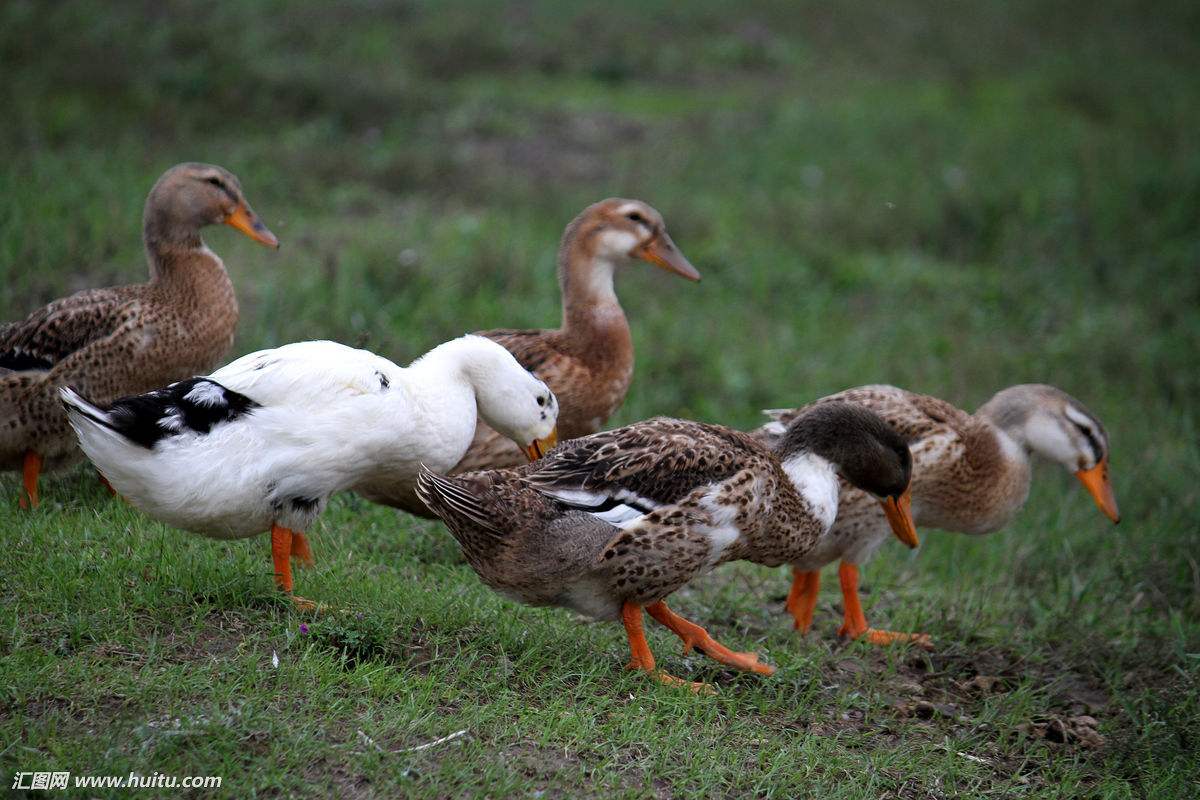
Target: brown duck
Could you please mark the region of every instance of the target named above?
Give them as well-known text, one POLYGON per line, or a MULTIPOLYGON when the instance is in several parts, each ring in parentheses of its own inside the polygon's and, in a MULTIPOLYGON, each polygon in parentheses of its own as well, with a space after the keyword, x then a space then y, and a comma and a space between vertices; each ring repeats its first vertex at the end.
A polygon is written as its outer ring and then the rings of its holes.
MULTIPOLYGON (((752 434, 770 446, 785 436, 791 422, 826 404, 852 403, 874 411, 907 440, 913 456, 912 507, 914 519, 921 526, 973 534, 991 533, 1007 525, 1024 504, 1030 489, 1032 455, 1061 464, 1078 477, 1104 514, 1115 523, 1121 518, 1108 476, 1109 442, 1103 425, 1082 403, 1054 386, 1031 384, 1008 387, 997 394, 972 415, 940 399, 885 385, 865 386, 847 390, 798 409, 767 411, 775 419, 752 434)), ((836 522, 808 553, 793 563, 794 579, 787 606, 799 631, 809 630, 819 590, 819 569, 840 558, 839 576, 844 603, 844 621, 839 633, 881 644, 910 639, 927 648, 931 643, 927 634, 897 633, 868 627, 858 594, 859 568, 887 538, 888 525, 867 494, 842 481, 836 522)))
POLYGON ((774 672, 754 654, 733 652, 712 639, 704 629, 668 610, 664 599, 697 576, 727 561, 746 560, 770 566, 801 560, 834 521, 837 511, 839 473, 881 500, 899 538, 914 546, 918 543, 907 507, 911 457, 903 440, 873 413, 851 404, 825 404, 793 421, 772 451, 749 436, 724 427, 661 417, 566 442, 541 460, 523 467, 443 477, 424 469, 418 481, 418 494, 446 523, 480 578, 494 590, 526 604, 563 606, 599 619, 621 619, 633 652, 629 668, 650 671, 666 682, 681 682, 658 672, 642 628, 642 608, 683 640, 685 652, 693 647, 729 666, 762 674, 774 672))
MULTIPOLYGON (((695 282, 701 277, 670 238, 660 213, 640 200, 613 198, 596 203, 583 210, 565 229, 559 249, 558 274, 563 306, 562 324, 558 329, 494 330, 477 333, 501 344, 523 365, 549 386, 560 400, 559 437, 569 439, 597 432, 622 404, 632 379, 634 355, 629 325, 614 290, 615 270, 640 259, 695 282)), ((479 420, 471 448, 450 474, 515 466, 526 462, 523 453, 513 443, 479 420)), ((428 516, 429 512, 408 487, 398 483, 394 489, 364 495, 369 499, 428 516)))
POLYGON ((20 321, 0 325, 0 469, 23 471, 22 507, 38 505, 38 477, 43 468, 61 467, 79 457, 78 445, 58 396, 59 387, 71 386, 100 403, 158 388, 177 380, 210 371, 231 345, 239 316, 235 292, 222 261, 200 240, 201 227, 224 222, 264 245, 276 248, 279 242, 251 210, 234 175, 219 166, 186 162, 164 172, 150 192, 144 208, 143 235, 150 270, 148 283, 83 291, 53 302, 20 321))

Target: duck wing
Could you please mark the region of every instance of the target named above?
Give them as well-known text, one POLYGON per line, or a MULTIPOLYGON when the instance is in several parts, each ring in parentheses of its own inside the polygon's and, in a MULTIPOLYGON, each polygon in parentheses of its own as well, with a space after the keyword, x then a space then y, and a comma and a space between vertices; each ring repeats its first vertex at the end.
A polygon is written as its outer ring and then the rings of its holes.
POLYGON ((69 419, 90 458, 97 461, 93 454, 99 440, 113 441, 114 435, 125 443, 152 450, 159 441, 172 436, 207 434, 215 427, 251 413, 260 407, 258 403, 207 378, 191 378, 148 393, 119 399, 103 409, 67 386, 60 390, 61 399, 67 410, 69 419))
POLYGON ((138 314, 140 303, 129 293, 129 287, 86 290, 55 301, 31 313, 26 319, 0 325, 0 371, 48 370, 73 353, 118 331, 130 317, 138 314))
POLYGON ((969 414, 939 398, 915 393, 889 385, 870 385, 850 389, 819 399, 802 407, 787 409, 768 409, 762 412, 773 420, 752 433, 756 438, 769 444, 776 442, 793 420, 817 405, 829 402, 848 402, 863 406, 876 413, 900 434, 909 444, 933 437, 957 437, 972 434, 979 423, 969 414))
POLYGON ((387 392, 400 380, 403 370, 392 362, 373 353, 328 341, 307 341, 249 353, 213 373, 209 378, 227 388, 244 395, 261 405, 324 405, 335 399, 387 392))
POLYGON ((721 426, 668 418, 657 418, 566 442, 524 471, 523 480, 543 494, 568 506, 589 512, 616 525, 666 505, 677 503, 698 488, 722 481, 742 470, 768 462, 771 456, 746 435, 721 426))

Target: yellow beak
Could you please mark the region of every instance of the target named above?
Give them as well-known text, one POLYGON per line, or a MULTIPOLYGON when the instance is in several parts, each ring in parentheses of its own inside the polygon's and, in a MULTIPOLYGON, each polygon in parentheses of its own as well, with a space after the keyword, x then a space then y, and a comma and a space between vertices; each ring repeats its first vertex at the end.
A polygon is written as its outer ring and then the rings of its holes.
POLYGON ((557 435, 557 428, 555 427, 546 437, 535 440, 523 448, 525 453, 531 462, 540 459, 556 445, 558 440, 557 435))
POLYGON ((634 249, 630 255, 660 267, 668 271, 692 281, 698 281, 702 278, 699 273, 679 250, 666 232, 662 231, 648 241, 634 249))
POLYGON ((240 231, 257 242, 276 249, 279 247, 279 241, 271 231, 267 228, 253 211, 249 207, 243 200, 223 222, 227 225, 240 231))
POLYGON ((1075 475, 1088 491, 1101 511, 1114 523, 1120 523, 1120 514, 1113 490, 1108 475, 1108 463, 1106 457, 1091 469, 1077 471, 1075 475))
POLYGON ((903 543, 911 548, 919 547, 919 541, 911 512, 911 486, 903 492, 898 499, 893 497, 887 498, 880 502, 895 536, 903 543))

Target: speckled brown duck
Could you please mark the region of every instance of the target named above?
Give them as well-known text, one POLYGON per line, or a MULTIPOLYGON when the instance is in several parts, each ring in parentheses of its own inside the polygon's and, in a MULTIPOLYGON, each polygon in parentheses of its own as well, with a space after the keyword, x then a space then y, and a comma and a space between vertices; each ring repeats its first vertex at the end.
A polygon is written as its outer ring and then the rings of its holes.
POLYGON ((58 396, 60 387, 71 386, 102 404, 163 386, 174 381, 211 370, 231 345, 239 316, 235 292, 222 261, 200 240, 201 227, 224 222, 264 245, 278 248, 278 241, 252 211, 235 176, 219 166, 186 162, 171 168, 161 176, 148 195, 144 211, 143 234, 149 266, 149 281, 143 284, 88 290, 52 302, 21 321, 0 325, 0 469, 23 471, 22 506, 37 506, 39 472, 64 465, 79 457, 79 449, 58 396))
MULTIPOLYGON (((1104 514, 1115 523, 1119 521, 1118 506, 1108 477, 1109 441, 1102 423, 1079 401, 1054 386, 1033 384, 1012 386, 997 393, 973 415, 937 398, 885 385, 859 387, 836 394, 799 409, 767 411, 775 419, 754 432, 755 437, 770 445, 785 436, 791 422, 826 403, 853 403, 877 413, 907 440, 913 456, 912 511, 917 525, 971 534, 991 533, 1005 526, 1025 504, 1030 488, 1032 455, 1061 464, 1079 478, 1104 514)), ((840 558, 839 576, 844 603, 844 621, 839 633, 881 644, 910 639, 928 648, 931 639, 925 634, 897 633, 868 627, 858 595, 859 568, 887 538, 889 525, 866 494, 842 480, 836 522, 804 557, 793 561, 794 579, 787 606, 801 632, 810 628, 819 588, 819 569, 840 558)))
MULTIPOLYGON (((616 269, 641 260, 695 282, 701 277, 673 242, 658 211, 642 201, 616 198, 598 202, 583 210, 566 228, 559 248, 558 273, 563 305, 562 325, 556 329, 494 330, 477 333, 501 344, 523 365, 548 385, 560 400, 559 435, 565 440, 597 432, 623 403, 633 374, 634 354, 628 321, 613 289, 616 269)), ((472 447, 450 474, 517 466, 526 461, 520 449, 479 420, 472 447)), ((366 495, 369 499, 424 515, 430 514, 408 487, 398 486, 394 490, 366 495)))
POLYGON ((666 682, 681 682, 658 672, 642 628, 642 608, 683 640, 685 652, 693 647, 729 666, 766 675, 774 671, 754 654, 733 652, 712 639, 705 630, 667 609, 665 598, 697 576, 734 559, 774 566, 803 559, 837 515, 839 473, 882 501, 899 537, 915 546, 917 539, 907 508, 910 456, 904 441, 872 412, 849 404, 825 404, 796 419, 772 450, 742 433, 724 427, 661 417, 565 442, 540 461, 517 468, 444 477, 425 470, 418 481, 418 494, 446 523, 481 579, 494 590, 526 604, 563 606, 599 619, 622 619, 633 655, 629 667, 654 673, 666 682))

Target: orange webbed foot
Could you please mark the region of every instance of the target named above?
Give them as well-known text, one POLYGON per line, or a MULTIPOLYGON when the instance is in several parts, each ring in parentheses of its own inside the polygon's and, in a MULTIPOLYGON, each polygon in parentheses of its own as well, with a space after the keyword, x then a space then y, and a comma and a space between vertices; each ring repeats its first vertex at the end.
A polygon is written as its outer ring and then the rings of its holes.
POLYGON ((702 682, 687 681, 659 670, 656 670, 651 673, 655 679, 664 684, 670 686, 686 689, 696 694, 709 695, 716 695, 716 689, 709 684, 702 682))
POLYGON ((297 595, 291 594, 289 598, 298 611, 317 612, 321 610, 319 604, 313 601, 297 595))
POLYGON ((715 640, 701 627, 672 612, 663 602, 659 601, 646 607, 647 612, 656 620, 674 632, 682 640, 684 654, 694 649, 719 662, 740 670, 753 672, 764 675, 773 675, 775 668, 760 661, 757 653, 732 651, 715 640))
POLYGON ((928 634, 916 633, 901 633, 871 628, 867 624, 858 594, 858 585, 859 575, 857 566, 848 562, 842 562, 839 568, 839 575, 844 601, 844 621, 838 632, 840 636, 856 639, 863 638, 874 645, 888 645, 900 642, 908 642, 925 649, 933 649, 931 638, 928 634))
POLYGON ((854 635, 849 634, 844 624, 838 634, 842 636, 849 636, 854 639, 861 639, 873 645, 884 646, 907 642, 923 649, 934 650, 930 634, 918 633, 897 632, 872 628, 868 628, 854 635))

